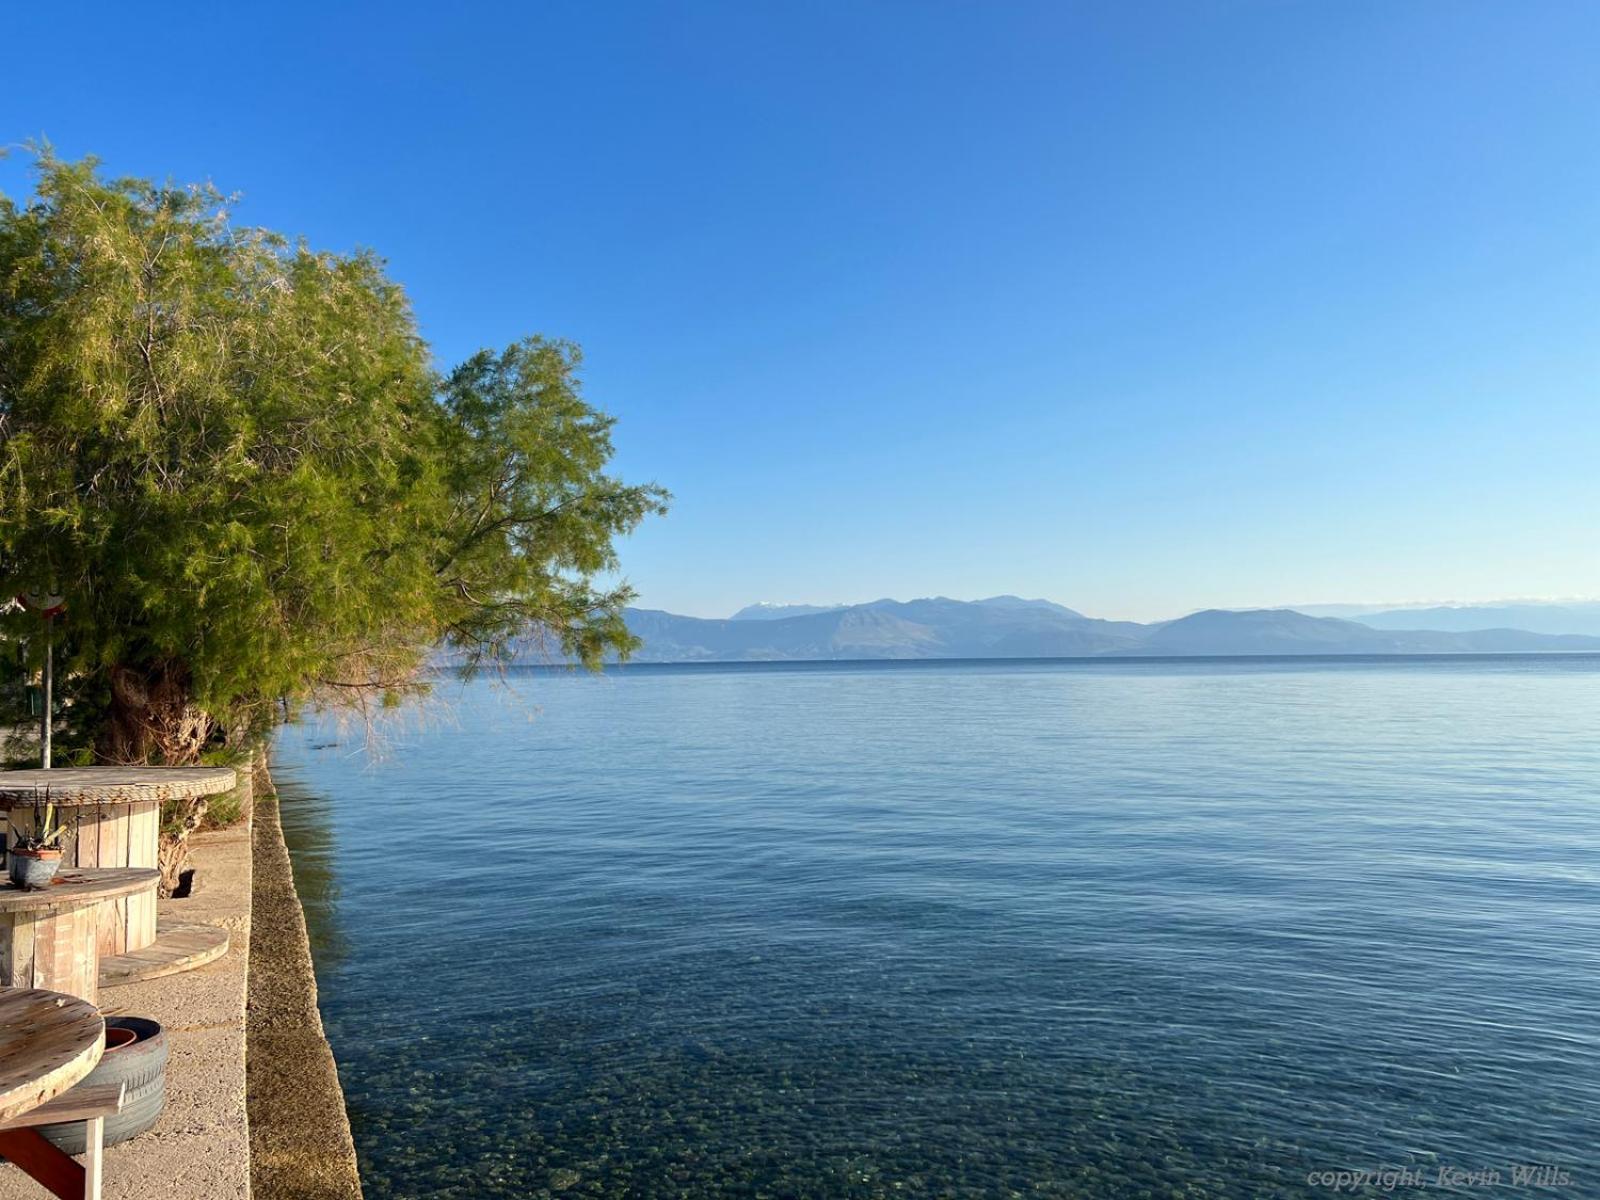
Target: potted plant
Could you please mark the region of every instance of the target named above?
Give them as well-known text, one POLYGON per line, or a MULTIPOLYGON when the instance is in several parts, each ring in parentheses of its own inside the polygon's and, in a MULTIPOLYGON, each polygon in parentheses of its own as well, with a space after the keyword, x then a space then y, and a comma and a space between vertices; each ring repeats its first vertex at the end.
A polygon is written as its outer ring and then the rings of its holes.
POLYGON ((47 800, 34 803, 32 829, 24 831, 8 820, 12 834, 9 850, 9 871, 11 882, 26 890, 41 889, 48 886, 58 871, 63 855, 61 843, 68 827, 58 818, 56 807, 47 800))

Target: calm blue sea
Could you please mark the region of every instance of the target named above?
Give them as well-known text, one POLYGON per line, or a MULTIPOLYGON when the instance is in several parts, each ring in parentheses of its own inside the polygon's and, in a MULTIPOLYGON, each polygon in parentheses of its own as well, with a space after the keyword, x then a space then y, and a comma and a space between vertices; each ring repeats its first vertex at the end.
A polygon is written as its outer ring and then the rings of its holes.
POLYGON ((1548 658, 828 664, 625 668, 598 678, 544 672, 441 690, 436 708, 402 712, 374 758, 360 732, 313 720, 282 732, 275 767, 300 888, 312 922, 325 1022, 341 1068, 369 1197, 1331 1197, 1328 1172, 1406 1168, 1388 1194, 1600 1196, 1600 658, 1548 658), (1569 1182, 1540 1192, 1514 1186, 1517 1166, 1547 1165, 1569 1182))

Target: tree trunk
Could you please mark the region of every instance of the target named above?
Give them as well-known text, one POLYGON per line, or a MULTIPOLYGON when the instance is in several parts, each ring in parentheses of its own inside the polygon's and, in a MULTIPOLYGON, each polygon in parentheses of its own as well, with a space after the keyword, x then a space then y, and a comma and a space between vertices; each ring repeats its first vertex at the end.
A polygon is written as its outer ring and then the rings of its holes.
POLYGON ((191 765, 197 762, 214 728, 212 716, 190 703, 188 672, 182 665, 168 661, 135 665, 119 664, 110 671, 111 703, 107 724, 97 743, 97 757, 104 762, 120 764, 142 764, 158 761, 168 765, 191 765))
MULTIPOLYGON (((157 762, 167 765, 194 765, 214 730, 213 718, 190 703, 189 676, 182 664, 161 661, 137 664, 120 664, 110 671, 111 702, 107 723, 96 744, 97 756, 102 762, 133 765, 157 762)), ((204 820, 207 804, 204 798, 162 804, 157 866, 161 871, 160 894, 168 897, 176 886, 188 857, 187 838, 204 820)))

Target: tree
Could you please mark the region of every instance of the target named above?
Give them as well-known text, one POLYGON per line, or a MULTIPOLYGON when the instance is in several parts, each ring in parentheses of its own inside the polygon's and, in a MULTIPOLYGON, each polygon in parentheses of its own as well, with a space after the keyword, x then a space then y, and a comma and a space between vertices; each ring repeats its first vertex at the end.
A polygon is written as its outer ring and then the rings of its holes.
MULTIPOLYGON (((70 716, 63 737, 101 761, 189 763, 215 744, 238 740, 281 700, 327 699, 361 705, 413 691, 437 648, 452 647, 468 669, 504 661, 529 630, 587 666, 634 647, 621 616, 631 591, 597 581, 617 568, 614 540, 666 505, 661 488, 627 485, 607 474, 612 421, 581 399, 576 347, 535 337, 472 358, 441 379, 403 293, 372 254, 326 254, 264 230, 235 227, 215 189, 101 177, 94 160, 66 163, 40 150, 35 194, 24 204, 0 198, 0 595, 53 590, 68 598, 56 657, 70 716)), ((0 619, 13 640, 37 631, 35 619, 15 611, 0 619)))

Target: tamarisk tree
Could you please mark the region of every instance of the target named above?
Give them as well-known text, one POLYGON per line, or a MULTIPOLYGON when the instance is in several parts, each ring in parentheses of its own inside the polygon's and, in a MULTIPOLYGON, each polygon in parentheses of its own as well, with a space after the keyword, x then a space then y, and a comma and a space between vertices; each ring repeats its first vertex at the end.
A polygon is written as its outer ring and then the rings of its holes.
MULTIPOLYGON (((32 591, 66 596, 56 652, 68 737, 97 761, 190 763, 214 745, 238 740, 281 700, 331 699, 362 706, 416 689, 431 656, 443 647, 468 668, 504 660, 531 630, 555 652, 591 665, 633 647, 621 614, 632 593, 603 583, 617 567, 614 540, 666 505, 659 487, 627 485, 607 474, 612 421, 580 397, 577 347, 536 337, 470 359, 443 377, 435 371, 405 296, 372 254, 331 254, 229 221, 225 199, 213 189, 104 178, 93 161, 67 162, 39 151, 36 190, 26 201, 0 200, 0 596, 32 591)), ((38 633, 37 618, 16 610, 1 618, 12 640, 38 633)))

